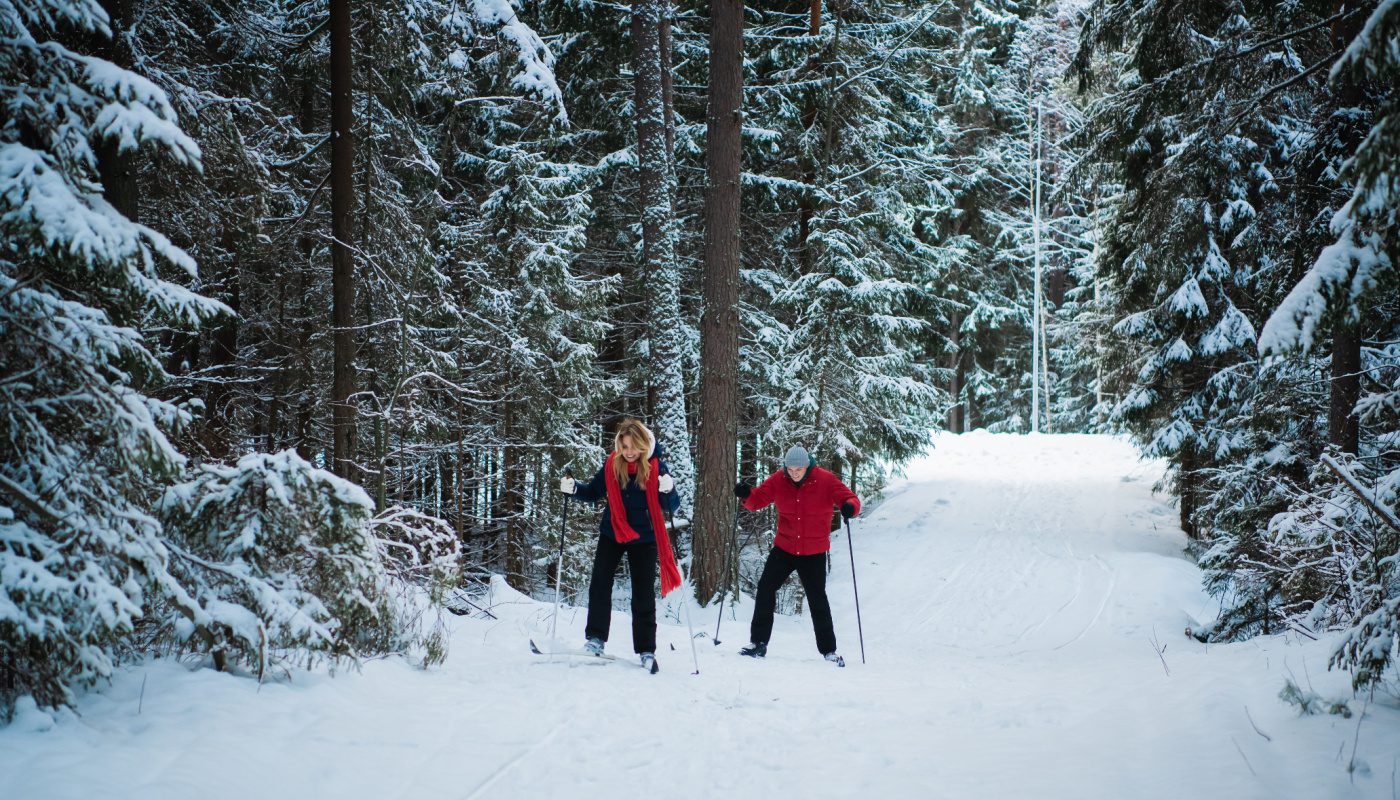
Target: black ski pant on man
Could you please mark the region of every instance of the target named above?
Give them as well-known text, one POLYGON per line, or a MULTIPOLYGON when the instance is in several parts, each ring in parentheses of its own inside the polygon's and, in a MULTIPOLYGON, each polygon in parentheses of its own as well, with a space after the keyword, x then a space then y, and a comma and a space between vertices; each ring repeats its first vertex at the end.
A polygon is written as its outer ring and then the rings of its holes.
POLYGON ((635 541, 624 544, 617 543, 611 536, 604 535, 599 538, 589 586, 589 604, 585 636, 607 642, 609 635, 612 608, 612 588, 617 569, 624 555, 628 560, 632 591, 631 606, 634 653, 656 652, 656 611, 655 586, 658 553, 656 543, 635 541))
POLYGON ((797 572, 805 593, 818 648, 823 655, 836 651, 836 642, 830 606, 825 590, 827 553, 797 556, 774 546, 769 553, 757 587, 750 639, 754 643, 768 644, 773 627, 777 592, 793 571, 797 572))

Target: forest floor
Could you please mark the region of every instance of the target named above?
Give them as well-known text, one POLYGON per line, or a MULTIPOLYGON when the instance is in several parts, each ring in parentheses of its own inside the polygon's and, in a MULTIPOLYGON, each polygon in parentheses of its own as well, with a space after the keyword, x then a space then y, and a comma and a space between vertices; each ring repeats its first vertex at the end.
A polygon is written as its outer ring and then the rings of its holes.
MULTIPOLYGON (((1286 634, 1209 647, 1183 635, 1184 628, 1214 615, 1171 508, 1152 489, 1162 465, 1140 461, 1122 440, 1089 436, 1005 436, 976 433, 944 437, 853 524, 865 658, 862 662, 846 537, 835 540, 829 587, 845 669, 822 661, 805 617, 780 616, 765 660, 740 657, 753 604, 746 597, 723 621, 720 646, 713 645, 716 610, 693 607, 699 675, 674 593, 659 630, 661 673, 652 676, 625 662, 534 657, 526 642, 547 638, 552 608, 496 584, 488 603, 496 619, 451 616, 451 650, 444 666, 425 671, 391 658, 333 677, 320 670, 265 684, 165 660, 122 669, 110 686, 81 697, 76 713, 45 714, 31 707, 0 733, 0 798, 298 798, 850 798, 1396 798, 1400 757, 1400 706, 1395 689, 1350 701, 1357 714, 1302 716, 1278 697, 1287 679, 1328 698, 1350 698, 1349 676, 1326 668, 1332 643, 1286 634)), ((631 658, 627 614, 615 611, 609 653, 631 658)), ((558 623, 562 639, 581 644, 584 611, 566 608, 558 623)))

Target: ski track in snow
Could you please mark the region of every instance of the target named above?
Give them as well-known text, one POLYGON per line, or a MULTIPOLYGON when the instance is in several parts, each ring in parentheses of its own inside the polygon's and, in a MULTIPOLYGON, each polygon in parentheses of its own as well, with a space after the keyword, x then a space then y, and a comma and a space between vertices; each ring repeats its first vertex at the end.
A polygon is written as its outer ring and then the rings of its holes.
MULTIPOLYGON (((127 668, 52 724, 33 711, 0 732, 0 798, 417 798, 769 798, 775 796, 917 798, 1392 798, 1400 759, 1400 711, 1394 698, 1377 696, 1361 723, 1332 716, 1302 717, 1276 698, 1286 676, 1297 675, 1326 697, 1348 697, 1347 676, 1325 670, 1330 644, 1281 635, 1207 648, 1181 632, 1212 610, 1171 509, 1150 491, 1161 465, 1139 462, 1124 441, 1091 436, 937 436, 936 446, 852 526, 867 663, 862 664, 845 529, 835 534, 829 588, 845 670, 819 659, 808 618, 779 616, 766 660, 740 658, 753 602, 725 606, 721 647, 712 645, 716 609, 691 608, 701 663, 698 676, 675 594, 659 608, 659 675, 619 663, 534 656, 525 643, 548 640, 553 593, 538 603, 497 584, 490 602, 499 620, 453 617, 450 658, 444 666, 423 672, 393 658, 369 662, 359 671, 299 673, 265 684, 159 661, 127 668), (1354 747, 1363 767, 1352 780, 1345 771, 1354 747)), ((557 624, 564 645, 581 644, 584 612, 565 607, 557 624)), ((628 615, 614 611, 610 654, 631 657, 628 615)))

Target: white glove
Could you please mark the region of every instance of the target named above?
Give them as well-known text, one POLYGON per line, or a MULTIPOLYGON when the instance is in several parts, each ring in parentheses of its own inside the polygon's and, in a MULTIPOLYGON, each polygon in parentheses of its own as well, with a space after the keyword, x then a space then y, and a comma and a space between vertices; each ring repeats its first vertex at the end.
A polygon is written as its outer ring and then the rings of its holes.
POLYGON ((674 489, 674 481, 670 474, 660 474, 658 480, 658 489, 660 493, 671 493, 674 489))
POLYGON ((566 495, 572 495, 576 493, 576 481, 571 477, 565 476, 560 479, 559 490, 566 495))

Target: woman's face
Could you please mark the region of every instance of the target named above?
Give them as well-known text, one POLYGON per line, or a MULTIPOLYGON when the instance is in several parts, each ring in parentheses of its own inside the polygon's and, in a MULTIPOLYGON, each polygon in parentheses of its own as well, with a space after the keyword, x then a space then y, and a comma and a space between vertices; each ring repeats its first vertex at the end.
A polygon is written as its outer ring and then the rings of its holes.
POLYGON ((619 439, 618 445, 620 454, 628 462, 634 462, 638 460, 642 454, 641 450, 634 442, 632 436, 624 436, 619 439))

